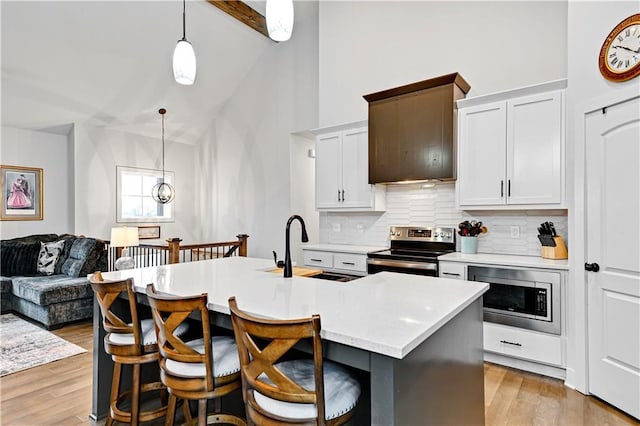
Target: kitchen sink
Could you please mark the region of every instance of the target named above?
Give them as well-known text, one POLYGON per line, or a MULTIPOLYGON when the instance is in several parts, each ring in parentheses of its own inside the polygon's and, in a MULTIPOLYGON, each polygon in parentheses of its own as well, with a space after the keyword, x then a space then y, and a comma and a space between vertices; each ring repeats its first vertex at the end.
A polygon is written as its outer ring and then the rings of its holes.
POLYGON ((343 274, 328 272, 323 272, 316 275, 311 276, 311 278, 330 280, 340 282, 348 282, 362 277, 359 276, 343 274))
MULTIPOLYGON (((340 273, 328 272, 317 269, 301 267, 293 267, 293 276, 299 276, 313 278, 336 281, 339 282, 346 282, 361 278, 360 276, 354 275, 344 274, 340 273)), ((283 268, 273 267, 275 268, 270 268, 264 271, 273 273, 282 274, 283 272, 283 268)))

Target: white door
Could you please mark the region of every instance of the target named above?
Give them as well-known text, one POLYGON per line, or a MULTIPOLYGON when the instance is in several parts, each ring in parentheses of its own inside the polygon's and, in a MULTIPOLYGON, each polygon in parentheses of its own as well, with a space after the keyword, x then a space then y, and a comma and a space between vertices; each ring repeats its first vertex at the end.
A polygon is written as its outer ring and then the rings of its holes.
POLYGON ((372 189, 368 182, 368 132, 367 128, 344 131, 342 141, 342 163, 343 167, 342 172, 342 206, 347 207, 352 207, 367 208, 372 206, 372 189))
POLYGON ((507 101, 507 204, 548 204, 561 202, 563 121, 562 96, 560 91, 515 99, 507 101))
POLYGON ((316 208, 330 208, 340 206, 340 200, 338 192, 341 188, 341 169, 342 165, 341 154, 341 136, 339 132, 330 134, 318 136, 316 143, 316 208))
POLYGON ((458 201, 461 206, 488 205, 501 205, 505 204, 506 136, 506 102, 497 103, 462 109, 459 113, 459 154, 458 189, 458 201))
POLYGON ((640 419, 640 188, 640 97, 606 108, 606 112, 598 111, 586 117, 586 174, 587 224, 585 273, 588 287, 588 328, 589 354, 588 387, 590 392, 635 417, 640 419))

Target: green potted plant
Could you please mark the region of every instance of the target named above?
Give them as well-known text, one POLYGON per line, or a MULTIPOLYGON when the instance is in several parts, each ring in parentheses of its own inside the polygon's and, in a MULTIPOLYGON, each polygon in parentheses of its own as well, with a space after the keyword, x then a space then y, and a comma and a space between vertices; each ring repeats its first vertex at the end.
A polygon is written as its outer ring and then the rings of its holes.
POLYGON ((477 252, 477 237, 481 234, 487 232, 487 228, 483 225, 481 221, 471 221, 465 220, 458 225, 458 233, 461 237, 461 253, 474 254, 477 252))

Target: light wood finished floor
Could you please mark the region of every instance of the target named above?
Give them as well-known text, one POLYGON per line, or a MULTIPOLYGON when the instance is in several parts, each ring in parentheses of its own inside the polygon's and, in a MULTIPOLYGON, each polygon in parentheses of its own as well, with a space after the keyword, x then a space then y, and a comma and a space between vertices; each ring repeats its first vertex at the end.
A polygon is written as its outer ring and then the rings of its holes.
MULTIPOLYGON (((91 410, 92 356, 92 327, 90 321, 66 326, 53 333, 88 350, 83 354, 6 376, 0 379, 0 424, 4 426, 17 425, 65 425, 92 424, 87 415, 91 410)), ((499 366, 492 364, 485 364, 485 408, 487 426, 510 425, 612 426, 623 425, 640 425, 637 421, 596 398, 585 396, 564 386, 562 381, 499 366)), ((462 392, 464 384, 460 384, 462 392)))

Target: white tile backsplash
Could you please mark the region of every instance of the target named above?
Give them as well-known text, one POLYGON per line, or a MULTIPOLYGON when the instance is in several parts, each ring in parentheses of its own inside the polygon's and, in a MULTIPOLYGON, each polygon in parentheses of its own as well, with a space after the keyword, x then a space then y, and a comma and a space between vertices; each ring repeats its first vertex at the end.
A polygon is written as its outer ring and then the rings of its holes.
POLYGON ((422 188, 420 184, 404 185, 389 185, 386 190, 387 202, 387 211, 383 213, 377 212, 350 213, 330 212, 320 213, 320 242, 330 244, 347 244, 381 246, 389 246, 388 235, 389 227, 395 225, 436 226, 456 226, 463 220, 481 220, 488 229, 487 233, 478 237, 478 252, 487 253, 514 254, 538 256, 540 252, 537 228, 542 222, 549 221, 553 222, 559 235, 568 240, 567 214, 566 210, 485 211, 461 211, 456 208, 455 195, 455 183, 441 183, 432 188, 422 188), (511 238, 511 229, 514 225, 518 227, 519 238, 511 238))

